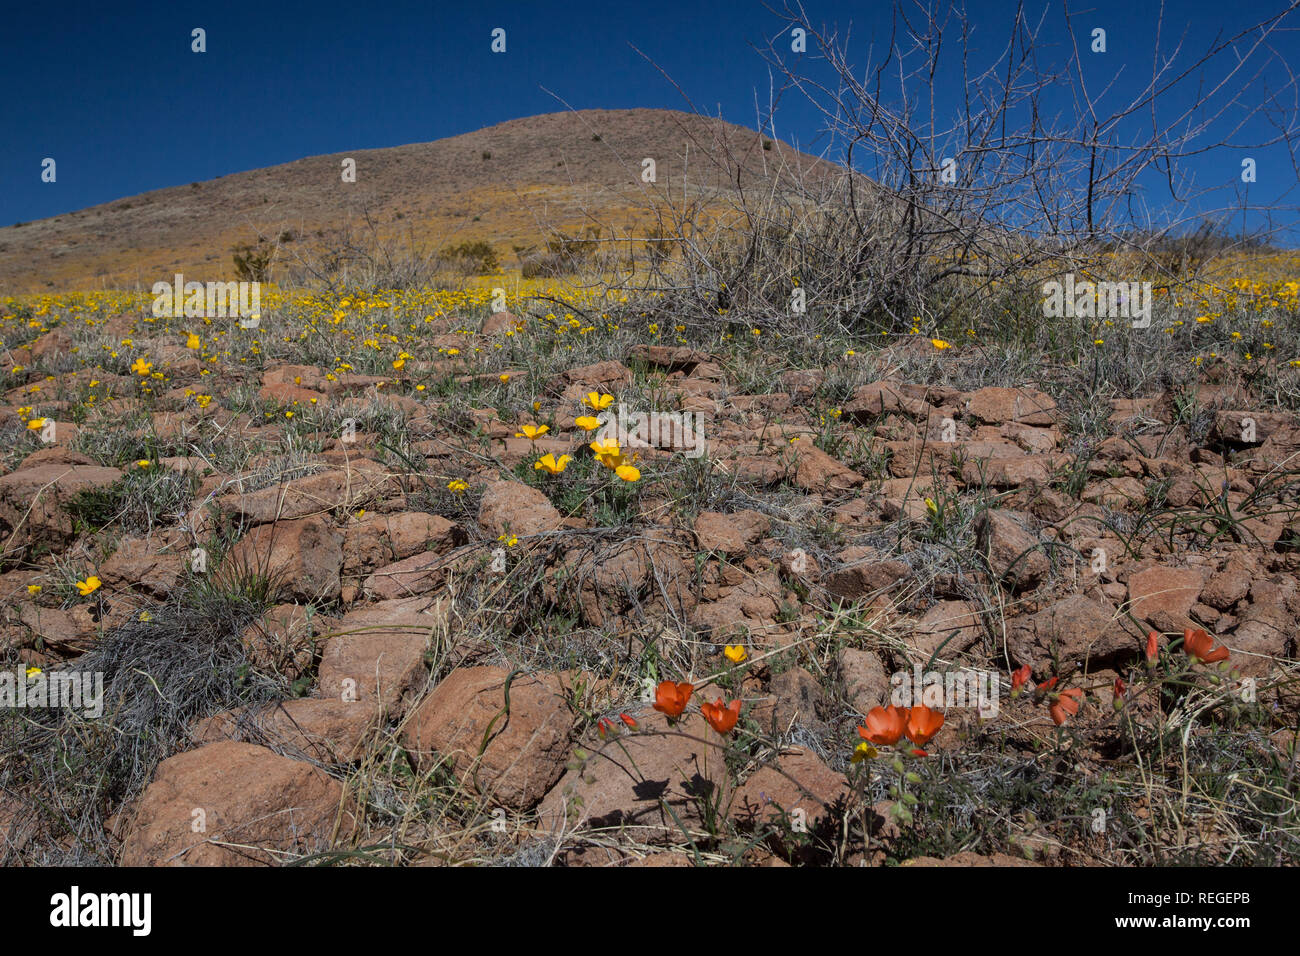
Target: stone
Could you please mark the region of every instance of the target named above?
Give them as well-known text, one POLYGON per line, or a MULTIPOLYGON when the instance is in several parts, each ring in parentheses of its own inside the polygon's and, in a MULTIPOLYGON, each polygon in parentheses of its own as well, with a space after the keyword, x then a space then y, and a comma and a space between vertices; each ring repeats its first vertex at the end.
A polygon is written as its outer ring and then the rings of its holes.
POLYGON ((304 607, 291 604, 281 604, 270 609, 246 628, 240 636, 254 667, 280 674, 291 680, 295 680, 310 669, 313 659, 314 623, 304 607))
POLYGON ((564 676, 550 673, 534 675, 515 674, 509 686, 509 709, 506 713, 505 684, 511 672, 499 667, 476 667, 454 670, 414 709, 402 732, 402 743, 423 771, 442 757, 451 758, 458 774, 492 803, 522 811, 533 808, 560 777, 568 760, 574 715, 568 703, 564 676))
POLYGON ((288 756, 330 763, 350 763, 360 760, 366 752, 368 740, 380 724, 380 709, 372 703, 299 698, 260 706, 236 708, 199 721, 191 734, 197 743, 209 743, 227 739, 254 743, 283 752, 288 756))
POLYGON ((241 517, 250 524, 261 524, 281 520, 328 514, 336 510, 354 511, 371 501, 401 491, 397 481, 382 466, 366 459, 359 459, 344 466, 249 492, 231 491, 219 496, 215 501, 221 510, 241 517))
POLYGON ((903 562, 885 558, 874 549, 866 547, 851 547, 839 553, 836 557, 842 566, 825 575, 825 587, 833 596, 845 600, 854 601, 890 589, 912 574, 910 566, 903 562))
POLYGON ((800 811, 808 830, 814 831, 830 823, 830 819, 844 812, 851 796, 851 789, 844 774, 833 771, 815 754, 806 749, 783 753, 776 762, 781 772, 769 766, 760 767, 737 790, 730 808, 730 816, 742 825, 753 826, 781 821, 783 813, 788 821, 800 811))
POLYGON ((697 518, 694 525, 699 551, 719 551, 734 555, 743 554, 769 530, 770 522, 767 517, 753 510, 744 510, 730 514, 723 514, 715 512, 701 512, 697 518))
POLYGON ((809 442, 802 441, 793 446, 796 464, 794 481, 797 486, 806 490, 818 492, 844 492, 862 485, 866 479, 809 442))
POLYGON ((1051 426, 1056 420, 1057 406, 1055 400, 1043 393, 1035 390, 994 387, 987 387, 974 392, 966 399, 966 412, 979 421, 989 424, 1001 424, 1011 422, 1034 426, 1051 426))
POLYGON ((1161 632, 1180 632, 1194 623, 1187 616, 1198 599, 1205 581, 1201 569, 1155 566, 1130 574, 1128 582, 1130 609, 1133 616, 1161 632))
POLYGON ((345 803, 343 785, 309 763, 277 755, 265 748, 242 742, 222 741, 163 760, 144 793, 124 841, 120 863, 124 866, 234 866, 271 865, 330 849, 351 831, 356 822, 345 803), (195 824, 201 820, 204 829, 196 833, 195 824))
POLYGON ((190 551, 182 545, 170 546, 164 541, 129 537, 122 540, 114 554, 98 569, 103 584, 110 588, 134 587, 156 597, 164 597, 175 589, 185 572, 190 551))
POLYGON ((1036 680, 1054 675, 1053 657, 1059 660, 1062 668, 1074 664, 1094 670, 1107 664, 1131 658, 1137 659, 1146 638, 1126 629, 1122 616, 1112 607, 1080 594, 1074 594, 1033 614, 1011 619, 1007 625, 1007 648, 1016 664, 1029 664, 1036 680))
POLYGON ((361 520, 349 523, 344 530, 344 573, 353 574, 383 566, 428 551, 444 552, 454 546, 464 536, 456 524, 443 517, 422 512, 404 512, 396 514, 376 514, 364 516, 361 520))
POLYGON ((916 624, 911 634, 905 638, 914 662, 927 663, 936 653, 944 660, 952 660, 978 642, 983 632, 979 607, 972 602, 956 600, 939 601, 927 610, 916 624))
POLYGON ((508 533, 521 537, 536 535, 558 530, 562 524, 562 517, 543 492, 517 481, 496 481, 487 486, 480 504, 479 523, 485 532, 495 538, 508 533))
POLYGON ((815 730, 825 729, 817 713, 824 705, 824 694, 820 682, 804 668, 794 667, 773 676, 768 690, 773 698, 773 723, 776 734, 783 734, 798 726, 815 730))
POLYGON ((343 562, 342 537, 324 517, 313 516, 299 519, 256 525, 235 544, 223 559, 220 570, 224 573, 237 573, 243 568, 276 577, 276 592, 304 602, 331 601, 340 595, 340 572, 343 562))
POLYGON ((988 557, 991 570, 998 579, 1006 583, 1015 591, 1025 591, 1040 586, 1051 571, 1051 564, 1037 536, 1026 530, 1015 516, 1003 510, 985 510, 975 521, 976 547, 988 557))
POLYGON ((447 604, 441 603, 432 614, 382 608, 363 608, 346 615, 321 638, 322 649, 316 696, 324 699, 377 701, 386 715, 398 715, 426 685, 429 672, 424 656, 433 648, 446 642, 448 626, 447 604))
POLYGON ((83 492, 105 489, 120 479, 124 473, 118 469, 82 464, 44 463, 0 476, 0 533, 6 538, 4 557, 17 556, 32 547, 61 548, 74 537, 73 517, 65 510, 69 501, 83 492))
POLYGON ((886 706, 890 703, 891 689, 890 677, 880 657, 875 651, 843 647, 838 653, 836 659, 839 676, 849 702, 859 714, 864 715, 876 706, 886 706))
POLYGON ((636 840, 651 843, 676 842, 684 839, 681 826, 698 828, 704 825, 699 806, 702 799, 717 801, 725 807, 728 794, 727 776, 720 751, 704 742, 718 739, 700 715, 691 710, 672 728, 664 715, 645 706, 631 711, 640 728, 608 741, 593 741, 584 747, 587 757, 581 766, 568 769, 538 807, 539 825, 546 832, 570 831, 588 826, 595 828, 622 827, 636 840))

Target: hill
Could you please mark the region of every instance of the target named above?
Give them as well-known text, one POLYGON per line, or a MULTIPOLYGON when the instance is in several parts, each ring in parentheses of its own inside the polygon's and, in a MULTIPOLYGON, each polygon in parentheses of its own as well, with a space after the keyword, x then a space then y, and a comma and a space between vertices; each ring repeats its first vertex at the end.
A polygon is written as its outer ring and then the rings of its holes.
POLYGON ((737 185, 728 180, 718 158, 729 154, 740 159, 749 179, 743 186, 772 181, 778 169, 794 172, 836 168, 749 129, 723 121, 668 110, 630 109, 566 112, 522 118, 434 142, 330 154, 153 191, 44 220, 0 228, 0 288, 9 293, 92 288, 149 286, 180 271, 201 281, 234 278, 231 247, 263 237, 291 241, 352 223, 434 246, 470 240, 489 240, 505 259, 512 258, 511 247, 538 245, 552 227, 576 230, 594 222, 623 234, 644 222, 647 208, 667 195, 722 198, 737 185), (642 161, 654 158, 656 183, 642 183, 642 161), (343 161, 356 160, 356 182, 342 181, 343 161))

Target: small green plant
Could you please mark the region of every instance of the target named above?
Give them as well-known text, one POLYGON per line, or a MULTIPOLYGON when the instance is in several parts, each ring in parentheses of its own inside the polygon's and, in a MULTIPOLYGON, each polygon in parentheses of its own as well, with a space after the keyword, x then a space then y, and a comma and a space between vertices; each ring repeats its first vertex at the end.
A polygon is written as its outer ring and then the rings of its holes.
POLYGON ((232 257, 234 269, 237 277, 240 281, 257 282, 269 281, 270 266, 275 250, 260 237, 255 244, 245 243, 232 247, 232 257))

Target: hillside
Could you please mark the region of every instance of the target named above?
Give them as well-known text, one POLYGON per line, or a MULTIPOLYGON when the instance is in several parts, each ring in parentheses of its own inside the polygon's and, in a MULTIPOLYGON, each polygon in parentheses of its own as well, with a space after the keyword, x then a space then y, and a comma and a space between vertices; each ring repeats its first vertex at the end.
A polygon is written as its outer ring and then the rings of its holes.
POLYGON ((715 159, 728 151, 742 159, 754 182, 768 181, 778 167, 802 170, 834 168, 776 141, 766 151, 757 132, 722 121, 668 110, 634 109, 567 112, 523 118, 437 141, 379 149, 342 152, 153 191, 44 220, 0 228, 0 289, 8 293, 149 285, 179 271, 204 281, 233 277, 230 247, 262 236, 302 235, 371 219, 381 231, 398 232, 432 244, 485 238, 510 259, 512 246, 535 245, 551 226, 573 229, 594 221, 622 230, 633 225, 655 195, 697 195, 732 190, 715 159), (641 161, 647 156, 656 159, 657 182, 651 187, 641 184, 641 161), (342 161, 351 156, 356 162, 356 183, 341 182, 342 161))

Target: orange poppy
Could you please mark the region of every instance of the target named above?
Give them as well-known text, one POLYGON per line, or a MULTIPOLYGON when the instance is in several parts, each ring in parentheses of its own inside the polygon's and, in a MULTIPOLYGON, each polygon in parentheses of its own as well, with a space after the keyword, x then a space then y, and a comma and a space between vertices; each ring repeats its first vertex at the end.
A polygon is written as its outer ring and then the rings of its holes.
POLYGON ((1229 650, 1222 646, 1214 647, 1214 640, 1204 630, 1187 628, 1184 632, 1183 649, 1188 655, 1207 663, 1214 663, 1225 660, 1230 656, 1229 650))
POLYGON ((669 681, 663 681, 656 686, 656 699, 653 707, 671 718, 677 718, 682 714, 693 691, 693 684, 688 682, 676 683, 669 681))
POLYGON ((884 746, 895 744, 905 733, 908 717, 908 710, 891 704, 888 708, 878 706, 869 711, 865 719, 865 725, 858 728, 859 735, 871 743, 884 746))
POLYGON ((1054 722, 1058 726, 1064 724, 1066 720, 1078 714, 1083 692, 1078 688, 1070 688, 1060 692, 1048 709, 1054 722))
POLYGON ((632 729, 636 729, 638 725, 636 720, 623 711, 619 716, 623 723, 628 727, 632 729))
POLYGON ((920 705, 911 707, 906 721, 905 728, 906 736, 919 747, 923 747, 937 734, 944 722, 943 714, 924 705, 920 705))
POLYGON ((1148 633, 1145 651, 1146 660, 1149 665, 1153 665, 1157 662, 1159 650, 1158 643, 1158 633, 1153 630, 1148 633))
POLYGON ((721 699, 714 703, 705 703, 701 705, 701 713, 709 724, 721 735, 726 735, 734 728, 738 720, 742 704, 741 700, 736 699, 725 705, 721 699))

